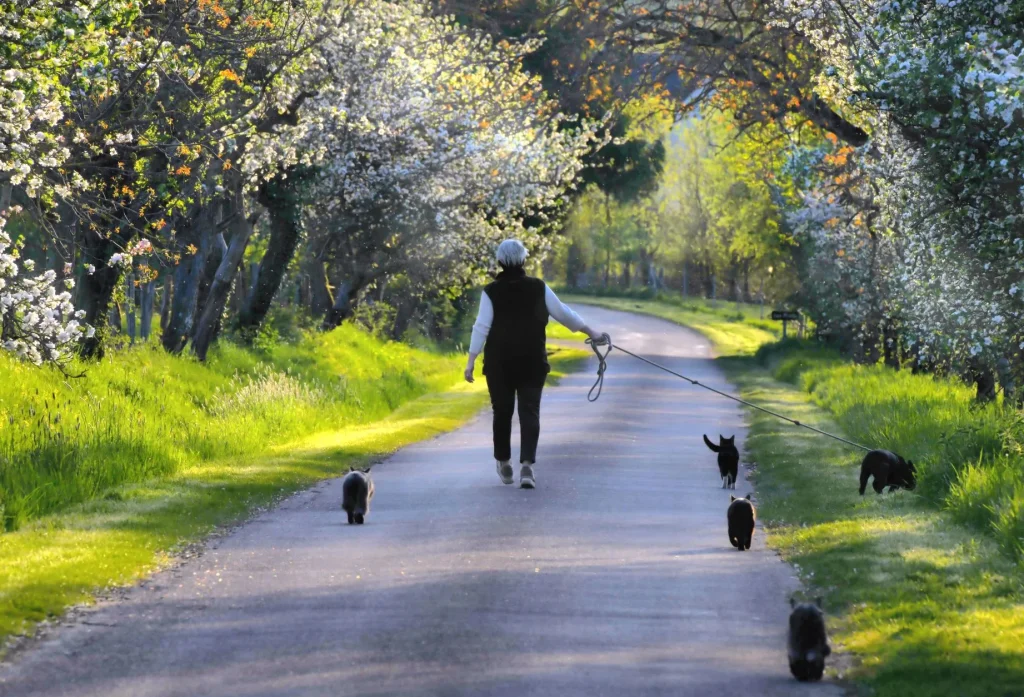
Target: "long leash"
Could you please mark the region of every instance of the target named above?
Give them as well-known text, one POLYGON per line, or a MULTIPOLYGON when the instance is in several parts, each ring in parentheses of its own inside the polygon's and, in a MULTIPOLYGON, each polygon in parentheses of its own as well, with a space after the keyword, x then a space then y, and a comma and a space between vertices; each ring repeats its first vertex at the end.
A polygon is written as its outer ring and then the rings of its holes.
POLYGON ((609 335, 605 333, 599 343, 587 338, 586 343, 590 345, 598 359, 599 363, 596 382, 588 393, 588 402, 596 402, 600 396, 603 389, 604 378, 607 367, 607 358, 614 349, 688 382, 692 385, 700 387, 739 403, 781 419, 796 426, 801 427, 865 451, 869 451, 873 449, 819 429, 729 394, 672 370, 662 365, 613 344, 609 335), (598 346, 607 346, 607 350, 603 354, 598 346))

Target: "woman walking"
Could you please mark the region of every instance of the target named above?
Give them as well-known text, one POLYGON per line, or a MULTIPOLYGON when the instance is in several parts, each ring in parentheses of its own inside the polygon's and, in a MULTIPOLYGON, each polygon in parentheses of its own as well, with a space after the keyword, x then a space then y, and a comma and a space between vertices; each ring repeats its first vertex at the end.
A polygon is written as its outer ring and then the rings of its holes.
POLYGON ((472 383, 476 358, 483 351, 484 357, 483 369, 492 405, 494 454, 498 475, 505 485, 513 484, 513 471, 511 460, 511 423, 517 400, 521 433, 520 484, 523 489, 533 489, 537 485, 534 470, 540 427, 540 404, 542 391, 549 369, 546 351, 546 326, 550 316, 571 330, 586 333, 594 342, 603 343, 603 335, 588 327, 580 316, 561 302, 544 281, 526 275, 524 268, 528 252, 519 240, 506 240, 499 245, 496 256, 501 269, 495 281, 485 287, 473 329, 465 378, 472 383))

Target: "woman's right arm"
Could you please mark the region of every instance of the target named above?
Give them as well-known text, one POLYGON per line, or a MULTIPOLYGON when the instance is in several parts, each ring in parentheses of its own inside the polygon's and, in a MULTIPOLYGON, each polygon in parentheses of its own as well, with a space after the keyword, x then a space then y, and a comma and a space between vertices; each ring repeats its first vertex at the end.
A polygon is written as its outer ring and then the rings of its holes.
POLYGON ((603 341, 603 335, 587 325, 583 318, 561 301, 550 287, 545 284, 545 301, 549 314, 562 325, 575 332, 581 332, 589 336, 592 341, 599 342, 603 341))

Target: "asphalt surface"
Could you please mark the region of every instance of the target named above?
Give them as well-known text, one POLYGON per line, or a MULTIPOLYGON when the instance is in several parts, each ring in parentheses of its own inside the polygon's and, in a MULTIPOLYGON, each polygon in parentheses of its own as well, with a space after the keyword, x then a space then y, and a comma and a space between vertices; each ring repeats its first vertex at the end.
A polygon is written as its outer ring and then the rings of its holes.
MULTIPOLYGON (((585 401, 595 365, 546 391, 543 404, 536 491, 501 486, 491 458, 489 414, 446 436, 405 449, 373 470, 377 494, 365 526, 346 525, 338 479, 296 496, 211 545, 200 558, 158 575, 120 600, 102 604, 0 668, 0 694, 7 696, 154 697, 321 695, 327 696, 564 697, 683 695, 840 695, 836 684, 799 685, 787 673, 785 638, 789 594, 798 587, 791 569, 765 548, 760 531, 750 552, 738 552, 728 544, 725 516, 730 492, 721 489, 714 455, 702 444, 702 433, 744 436, 740 411, 735 404, 663 374, 623 354, 612 356, 603 396, 595 405, 585 401)), ((661 320, 583 307, 580 314, 618 343, 710 384, 727 384, 710 360, 705 338, 661 320)), ((742 469, 737 494, 750 491, 742 469)))

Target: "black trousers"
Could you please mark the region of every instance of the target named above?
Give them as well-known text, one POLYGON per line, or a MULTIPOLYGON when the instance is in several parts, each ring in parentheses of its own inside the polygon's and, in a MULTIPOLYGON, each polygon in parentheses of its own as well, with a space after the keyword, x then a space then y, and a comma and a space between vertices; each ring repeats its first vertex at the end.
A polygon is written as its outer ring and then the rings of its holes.
POLYGON ((517 399, 521 436, 520 463, 535 463, 540 429, 540 405, 543 386, 543 379, 538 386, 536 381, 528 381, 524 384, 519 381, 506 378, 500 375, 487 375, 486 380, 493 410, 493 439, 495 459, 500 461, 511 460, 511 431, 513 414, 516 409, 517 399))

